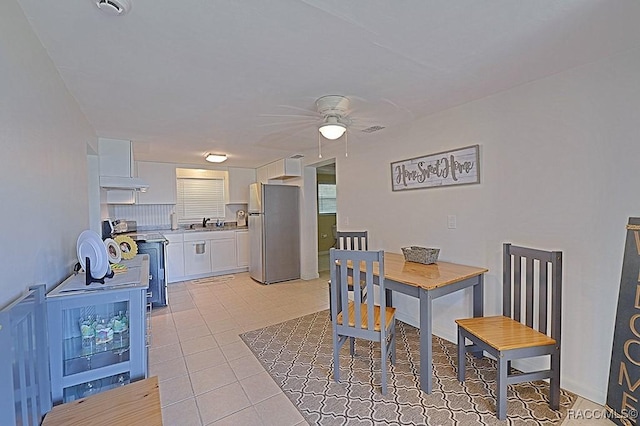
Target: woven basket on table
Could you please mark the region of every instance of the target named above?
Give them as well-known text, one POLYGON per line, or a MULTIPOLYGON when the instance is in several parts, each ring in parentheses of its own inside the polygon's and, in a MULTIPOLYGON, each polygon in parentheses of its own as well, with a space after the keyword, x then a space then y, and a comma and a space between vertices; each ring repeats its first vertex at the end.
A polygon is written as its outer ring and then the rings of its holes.
POLYGON ((432 248, 428 248, 416 246, 409 247, 403 247, 402 250, 405 260, 424 264, 429 264, 436 263, 439 253, 440 249, 432 248))

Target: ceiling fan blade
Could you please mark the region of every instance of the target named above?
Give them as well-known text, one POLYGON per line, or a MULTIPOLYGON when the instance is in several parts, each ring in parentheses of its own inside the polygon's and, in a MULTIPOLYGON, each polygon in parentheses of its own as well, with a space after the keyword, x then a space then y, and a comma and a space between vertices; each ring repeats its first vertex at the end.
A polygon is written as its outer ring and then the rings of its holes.
POLYGON ((369 100, 359 97, 351 96, 351 109, 348 117, 351 122, 350 126, 352 130, 364 131, 366 133, 370 133, 381 130, 384 128, 407 122, 413 119, 413 114, 408 110, 400 106, 388 98, 382 98, 369 100))
POLYGON ((278 108, 289 109, 293 110, 307 113, 312 114, 317 114, 316 110, 312 108, 308 108, 300 107, 292 105, 286 105, 282 104, 275 106, 278 108))
POLYGON ((304 150, 312 148, 316 146, 318 142, 318 130, 312 126, 303 126, 302 128, 294 129, 288 129, 284 131, 275 132, 264 136, 258 141, 258 145, 266 148, 287 150, 292 151, 304 150))
POLYGON ((258 127, 277 127, 279 126, 283 128, 283 130, 289 130, 298 128, 301 129, 307 127, 316 127, 316 120, 308 121, 310 120, 296 120, 294 121, 276 121, 260 124, 258 124, 258 127))
POLYGON ((301 114, 261 114, 258 116, 263 117, 284 118, 298 117, 303 118, 312 118, 317 119, 320 117, 316 114, 303 115, 301 114))

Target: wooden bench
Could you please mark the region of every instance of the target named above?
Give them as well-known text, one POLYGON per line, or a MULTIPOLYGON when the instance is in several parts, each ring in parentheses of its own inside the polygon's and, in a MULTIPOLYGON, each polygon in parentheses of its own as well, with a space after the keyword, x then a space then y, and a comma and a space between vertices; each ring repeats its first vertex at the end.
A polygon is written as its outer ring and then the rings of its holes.
POLYGON ((157 376, 132 383, 94 395, 56 406, 44 417, 42 426, 56 426, 60 425, 69 426, 77 425, 82 426, 86 425, 97 426, 130 426, 135 425, 154 426, 163 424, 157 376))

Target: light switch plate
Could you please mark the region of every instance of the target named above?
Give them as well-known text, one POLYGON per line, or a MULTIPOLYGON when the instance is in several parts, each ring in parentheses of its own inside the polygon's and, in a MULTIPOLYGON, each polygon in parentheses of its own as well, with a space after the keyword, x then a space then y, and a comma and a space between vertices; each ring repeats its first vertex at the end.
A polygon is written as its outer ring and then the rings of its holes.
POLYGON ((454 215, 448 215, 447 218, 447 223, 448 229, 456 229, 457 225, 457 217, 454 215))

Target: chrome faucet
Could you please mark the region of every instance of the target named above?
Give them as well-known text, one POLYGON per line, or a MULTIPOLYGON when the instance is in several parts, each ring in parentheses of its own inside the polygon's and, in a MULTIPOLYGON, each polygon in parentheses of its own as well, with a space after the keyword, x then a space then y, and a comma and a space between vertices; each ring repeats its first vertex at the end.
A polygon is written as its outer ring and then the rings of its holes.
POLYGON ((207 222, 211 220, 210 218, 203 218, 203 220, 202 224, 203 228, 206 227, 207 222))

